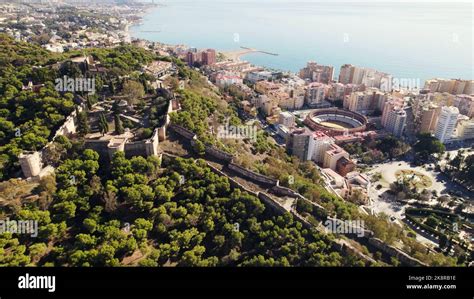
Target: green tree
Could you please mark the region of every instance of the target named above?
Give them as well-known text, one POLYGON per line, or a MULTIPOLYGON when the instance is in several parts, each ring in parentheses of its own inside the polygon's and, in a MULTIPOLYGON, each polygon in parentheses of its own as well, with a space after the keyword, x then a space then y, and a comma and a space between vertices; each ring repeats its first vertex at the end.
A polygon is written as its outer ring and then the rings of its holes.
POLYGON ((99 130, 104 136, 109 130, 109 126, 105 116, 102 112, 99 116, 99 130))
POLYGON ((77 124, 78 128, 77 130, 78 132, 81 136, 84 136, 90 132, 90 129, 88 121, 87 113, 88 112, 84 111, 79 112, 76 108, 77 113, 78 125, 77 124))
POLYGON ((122 90, 123 94, 127 95, 129 100, 129 104, 136 104, 144 95, 145 94, 143 85, 140 83, 136 81, 128 80, 123 85, 122 90))
POLYGON ((120 121, 120 116, 117 114, 114 115, 115 133, 119 135, 120 135, 124 133, 124 129, 122 123, 121 119, 120 121))
POLYGON ((427 133, 428 134, 420 134, 416 137, 418 137, 417 143, 414 145, 414 149, 419 158, 423 159, 427 159, 430 156, 434 154, 443 154, 445 151, 445 146, 438 140, 434 137, 427 133))

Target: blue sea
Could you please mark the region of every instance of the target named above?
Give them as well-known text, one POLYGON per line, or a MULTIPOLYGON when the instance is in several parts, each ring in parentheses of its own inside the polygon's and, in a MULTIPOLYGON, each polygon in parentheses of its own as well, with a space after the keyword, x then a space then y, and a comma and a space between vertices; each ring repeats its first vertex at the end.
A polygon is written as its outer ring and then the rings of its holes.
POLYGON ((241 58, 254 64, 282 70, 298 71, 310 60, 326 65, 333 65, 338 73, 341 64, 349 63, 359 66, 368 67, 389 73, 398 78, 415 78, 423 81, 434 77, 473 79, 473 3, 445 1, 441 3, 411 2, 343 2, 286 0, 154 0, 159 6, 151 10, 144 18, 142 24, 131 28, 132 36, 170 44, 182 44, 199 48, 214 48, 220 50, 237 50, 242 46, 280 54, 276 56, 257 53, 249 54, 241 58))

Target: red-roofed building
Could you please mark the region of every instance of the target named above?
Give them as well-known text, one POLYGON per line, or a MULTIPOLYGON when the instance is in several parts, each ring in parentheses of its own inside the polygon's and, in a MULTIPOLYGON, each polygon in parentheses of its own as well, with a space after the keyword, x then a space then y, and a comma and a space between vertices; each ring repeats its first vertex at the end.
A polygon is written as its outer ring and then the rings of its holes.
POLYGON ((345 176, 349 173, 353 171, 354 171, 356 164, 349 159, 345 157, 343 157, 339 159, 336 164, 336 170, 341 176, 345 176))

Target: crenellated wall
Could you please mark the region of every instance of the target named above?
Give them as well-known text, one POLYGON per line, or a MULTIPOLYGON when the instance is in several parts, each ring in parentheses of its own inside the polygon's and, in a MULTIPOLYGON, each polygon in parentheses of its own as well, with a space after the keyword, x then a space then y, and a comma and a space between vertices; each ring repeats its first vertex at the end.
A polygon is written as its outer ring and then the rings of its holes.
POLYGON ((188 140, 191 140, 196 138, 196 134, 189 130, 181 126, 171 123, 170 123, 169 127, 177 133, 188 140))
MULTIPOLYGON (((27 178, 34 177, 40 174, 44 166, 45 167, 49 165, 43 163, 43 154, 46 149, 54 142, 50 140, 41 150, 34 152, 29 152, 24 154, 20 154, 18 158, 23 174, 27 178)), ((61 127, 57 129, 52 139, 53 140, 59 136, 69 136, 76 133, 76 129, 77 119, 76 111, 74 110, 66 117, 65 121, 61 127)), ((83 111, 85 106, 83 104, 78 107, 79 112, 83 111)))
POLYGON ((274 200, 268 195, 263 192, 258 192, 258 198, 261 200, 274 211, 278 212, 279 213, 288 213, 288 211, 280 204, 276 201, 274 200))
MULTIPOLYGON (((75 109, 66 119, 62 126, 57 130, 53 138, 53 140, 58 136, 62 135, 64 136, 68 136, 76 133, 77 117, 75 109)), ((82 112, 84 108, 84 104, 78 107, 79 112, 82 112)))
POLYGON ((212 146, 205 145, 205 153, 215 158, 226 162, 229 163, 233 160, 233 155, 230 154, 224 151, 218 149, 212 146))
POLYGON ((152 137, 146 140, 137 141, 133 142, 126 142, 124 145, 124 150, 126 157, 142 156, 144 157, 153 156, 157 156, 159 152, 159 130, 160 129, 156 128, 153 133, 152 137))
POLYGON ((152 137, 149 139, 145 141, 146 148, 146 152, 147 156, 157 156, 159 153, 159 147, 160 133, 160 129, 158 128, 156 128, 153 133, 152 137))
POLYGON ((274 186, 278 184, 278 180, 256 173, 236 164, 232 162, 228 164, 229 169, 230 169, 247 178, 253 181, 266 185, 274 186))
POLYGON ((294 198, 298 197, 298 193, 293 190, 289 188, 284 187, 277 185, 273 187, 272 187, 270 191, 274 194, 280 196, 286 196, 294 198))
POLYGON ((109 142, 108 140, 87 140, 84 145, 86 149, 91 149, 97 152, 100 156, 104 157, 108 157, 109 155, 109 150, 108 146, 109 142))
POLYGON ((379 249, 385 253, 391 256, 396 258, 403 264, 411 266, 429 266, 417 259, 410 256, 404 252, 396 248, 385 243, 381 240, 377 238, 368 238, 368 242, 373 246, 379 249))

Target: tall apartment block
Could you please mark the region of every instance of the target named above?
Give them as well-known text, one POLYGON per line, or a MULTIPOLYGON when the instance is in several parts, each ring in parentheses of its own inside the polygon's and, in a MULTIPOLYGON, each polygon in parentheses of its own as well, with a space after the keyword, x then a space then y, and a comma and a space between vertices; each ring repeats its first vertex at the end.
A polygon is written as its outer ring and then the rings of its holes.
POLYGON ((368 114, 378 109, 380 98, 385 94, 374 88, 370 88, 362 92, 354 92, 348 97, 347 101, 347 105, 349 110, 363 114, 368 114))
POLYGON ((296 129, 291 131, 288 137, 287 142, 287 148, 288 154, 293 155, 299 158, 300 160, 305 161, 310 160, 312 156, 312 152, 314 147, 314 143, 313 134, 311 131, 304 129, 296 129))
POLYGON ((387 87, 383 91, 389 91, 390 84, 386 84, 392 79, 390 75, 373 69, 367 68, 358 67, 350 64, 345 64, 341 66, 339 77, 339 83, 346 84, 363 84, 368 87, 373 87, 378 88, 387 87))
POLYGON ((387 104, 384 110, 384 114, 386 114, 385 122, 382 123, 386 131, 390 132, 393 135, 397 137, 401 137, 405 129, 407 117, 406 111, 401 106, 389 107, 392 105, 387 104))
POLYGON ((334 70, 335 69, 331 66, 318 65, 316 62, 311 61, 309 62, 308 62, 306 67, 300 70, 300 77, 303 79, 307 79, 311 81, 312 82, 316 82, 328 84, 333 80, 334 70))
POLYGON ((459 114, 458 108, 454 107, 444 106, 441 110, 439 117, 437 126, 435 132, 435 136, 440 142, 445 143, 449 142, 453 136, 454 131, 456 127, 457 121, 459 114))
POLYGON ((449 79, 443 79, 438 78, 434 79, 428 80, 425 83, 424 89, 432 93, 437 92, 445 92, 457 95, 462 94, 471 95, 474 91, 473 87, 474 83, 474 80, 449 79))
POLYGON ((213 49, 208 49, 202 52, 202 63, 205 65, 212 65, 216 63, 216 51, 213 49))
POLYGON ((317 107, 322 105, 328 94, 329 90, 329 85, 328 85, 321 83, 312 83, 306 87, 305 98, 305 100, 306 104, 312 107, 317 107))

